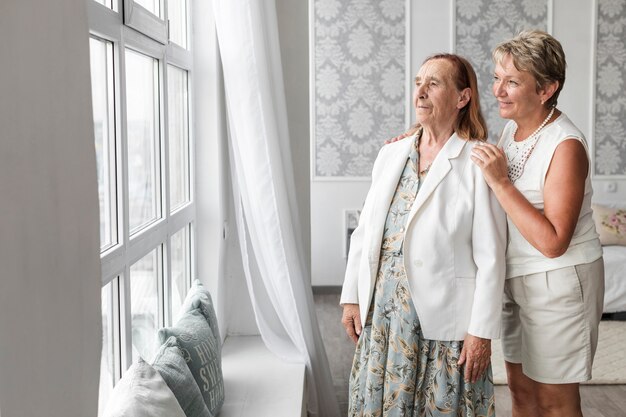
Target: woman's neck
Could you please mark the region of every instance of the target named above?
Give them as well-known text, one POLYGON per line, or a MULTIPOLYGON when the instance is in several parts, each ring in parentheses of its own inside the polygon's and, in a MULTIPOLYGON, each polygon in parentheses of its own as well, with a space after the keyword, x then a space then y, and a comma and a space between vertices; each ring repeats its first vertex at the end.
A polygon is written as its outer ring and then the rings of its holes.
POLYGON ((451 137, 454 132, 453 128, 449 126, 442 128, 422 126, 423 130, 420 140, 420 144, 425 146, 429 148, 441 148, 447 141, 451 137))
POLYGON ((517 141, 522 141, 530 136, 545 122, 544 126, 556 119, 561 113, 561 112, 555 109, 550 119, 546 121, 546 119, 552 109, 548 108, 542 107, 540 111, 534 113, 523 119, 514 120, 517 126, 517 127, 514 139, 517 141))

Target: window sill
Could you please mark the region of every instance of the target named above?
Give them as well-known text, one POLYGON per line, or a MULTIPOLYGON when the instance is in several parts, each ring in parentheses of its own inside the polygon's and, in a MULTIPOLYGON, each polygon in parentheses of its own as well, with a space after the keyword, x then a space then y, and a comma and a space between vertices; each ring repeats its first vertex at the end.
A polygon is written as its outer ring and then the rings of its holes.
POLYGON ((222 366, 225 388, 225 402, 217 417, 243 417, 247 416, 264 417, 285 417, 306 416, 306 395, 305 364, 289 363, 283 361, 270 352, 265 346, 260 336, 227 336, 222 349, 222 366))

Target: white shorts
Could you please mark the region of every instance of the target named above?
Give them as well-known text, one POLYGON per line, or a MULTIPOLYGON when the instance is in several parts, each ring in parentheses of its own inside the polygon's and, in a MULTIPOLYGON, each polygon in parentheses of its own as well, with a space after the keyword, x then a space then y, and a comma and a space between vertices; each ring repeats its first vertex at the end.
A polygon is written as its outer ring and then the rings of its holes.
POLYGON ((551 384, 577 383, 591 379, 591 371, 598 338, 598 328, 603 308, 604 286, 604 269, 603 258, 593 261, 595 262, 506 279, 502 313, 503 327, 502 343, 504 359, 510 363, 521 363, 523 373, 534 381, 551 384))

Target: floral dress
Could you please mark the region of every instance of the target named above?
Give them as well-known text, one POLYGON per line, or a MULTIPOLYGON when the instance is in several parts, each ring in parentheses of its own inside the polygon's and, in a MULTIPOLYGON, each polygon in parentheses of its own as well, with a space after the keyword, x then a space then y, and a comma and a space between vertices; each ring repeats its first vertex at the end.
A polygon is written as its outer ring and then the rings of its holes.
POLYGON ((491 365, 476 383, 466 383, 463 378, 463 372, 457 364, 463 345, 463 341, 442 341, 426 340, 422 334, 419 320, 409 291, 406 273, 404 268, 402 249, 407 219, 420 185, 420 180, 417 171, 419 155, 414 145, 401 177, 387 215, 378 271, 372 303, 356 348, 349 384, 349 416, 419 417, 442 416, 468 417, 479 416, 495 416, 491 365))

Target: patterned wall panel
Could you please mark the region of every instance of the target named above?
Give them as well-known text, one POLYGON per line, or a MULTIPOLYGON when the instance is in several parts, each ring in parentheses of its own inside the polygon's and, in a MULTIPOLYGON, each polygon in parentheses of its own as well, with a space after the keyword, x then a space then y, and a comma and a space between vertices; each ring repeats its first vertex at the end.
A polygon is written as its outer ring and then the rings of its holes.
POLYGON ((314 121, 315 132, 314 143, 314 173, 316 178, 349 177, 369 177, 374 160, 385 139, 404 130, 405 110, 405 25, 406 13, 404 0, 314 0, 313 32, 314 52, 314 121))
POLYGON ((456 52, 466 57, 472 64, 477 74, 482 108, 489 128, 491 142, 496 142, 507 120, 500 119, 497 103, 491 91, 494 68, 491 57, 491 51, 499 43, 515 35, 524 29, 547 29, 547 0, 456 0, 456 52))
POLYGON ((626 175, 626 0, 598 0, 596 66, 595 149, 595 173, 601 175, 626 175))

